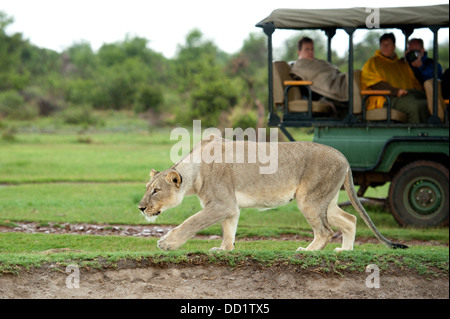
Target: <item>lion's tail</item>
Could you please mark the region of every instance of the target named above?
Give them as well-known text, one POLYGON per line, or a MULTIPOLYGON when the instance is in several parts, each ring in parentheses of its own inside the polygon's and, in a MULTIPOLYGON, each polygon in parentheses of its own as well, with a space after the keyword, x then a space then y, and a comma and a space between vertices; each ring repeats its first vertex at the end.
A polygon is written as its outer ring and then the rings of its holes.
POLYGON ((397 249, 398 248, 407 250, 408 246, 402 244, 394 243, 390 241, 381 234, 372 221, 370 217, 357 197, 357 195, 354 186, 352 174, 350 167, 348 169, 344 183, 344 187, 349 196, 350 201, 354 207, 360 215, 364 221, 373 232, 379 241, 389 248, 397 249))

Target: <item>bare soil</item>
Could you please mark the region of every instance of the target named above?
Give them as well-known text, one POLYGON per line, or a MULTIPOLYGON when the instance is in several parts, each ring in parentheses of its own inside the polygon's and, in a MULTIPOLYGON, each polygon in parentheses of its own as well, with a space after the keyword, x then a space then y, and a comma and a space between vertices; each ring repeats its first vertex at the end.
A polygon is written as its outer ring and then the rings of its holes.
MULTIPOLYGON (((264 267, 257 263, 250 262, 238 267, 203 263, 193 264, 170 264, 158 265, 142 261, 128 260, 120 262, 115 268, 94 269, 87 267, 82 267, 77 270, 66 268, 53 264, 21 271, 17 274, 0 274, 0 298, 15 299, 55 299, 72 299, 82 298, 99 299, 109 298, 206 299, 334 299, 449 299, 449 282, 448 273, 437 276, 422 276, 411 270, 399 269, 394 266, 387 271, 380 271, 379 288, 368 287, 367 282, 374 284, 370 279, 371 272, 348 272, 341 274, 325 273, 318 268, 303 269, 293 265, 279 265, 275 267, 264 267)), ((14 223, 18 226, 12 228, 0 226, 0 232, 59 233, 136 236, 162 236, 174 226, 150 225, 141 226, 135 225, 108 226, 84 224, 47 225, 43 226, 36 223, 14 223)), ((277 239, 282 240, 303 240, 297 235, 286 235, 277 239)), ((420 244, 449 245, 440 243, 408 241, 408 245, 420 244)), ((373 239, 360 239, 363 244, 373 239)), ((339 232, 333 240, 340 241, 339 232)), ((263 238, 248 238, 243 240, 251 240, 263 238)))
POLYGON ((370 273, 349 273, 341 275, 324 273, 319 270, 301 270, 292 266, 272 268, 264 268, 258 265, 249 265, 234 270, 227 266, 206 264, 200 265, 188 265, 170 264, 162 267, 154 265, 137 266, 132 263, 125 263, 117 268, 99 269, 80 268, 79 273, 79 288, 76 288, 74 277, 75 272, 50 265, 42 268, 23 271, 18 275, 6 274, 0 276, 0 298, 23 298, 32 299, 37 298, 64 299, 83 298, 98 299, 109 298, 208 299, 333 299, 449 299, 449 277, 428 278, 412 272, 397 269, 380 273, 379 288, 367 287, 366 282, 370 273))

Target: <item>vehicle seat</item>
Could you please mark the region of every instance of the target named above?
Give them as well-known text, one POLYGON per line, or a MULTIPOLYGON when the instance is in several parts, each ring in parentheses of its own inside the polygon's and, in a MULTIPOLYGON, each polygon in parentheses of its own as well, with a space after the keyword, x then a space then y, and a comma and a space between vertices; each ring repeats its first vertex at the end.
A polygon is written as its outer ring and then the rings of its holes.
MULTIPOLYGON (((361 93, 362 92, 361 79, 361 70, 354 70, 354 77, 355 87, 354 92, 359 92, 359 94, 354 94, 354 114, 362 114, 362 103, 363 97, 361 93)), ((385 106, 384 108, 375 109, 371 110, 365 110, 365 121, 387 121, 388 117, 388 110, 385 106)), ((407 122, 407 115, 403 112, 391 108, 391 120, 398 122, 407 122)), ((366 93, 370 90, 367 90, 366 93)))
MULTIPOLYGON (((290 66, 284 61, 273 61, 273 91, 274 103, 276 106, 283 107, 286 113, 286 105, 285 107, 284 93, 286 86, 284 82, 287 81, 294 81, 290 74, 290 66)), ((308 112, 308 101, 307 97, 303 100, 299 87, 292 87, 289 92, 287 112, 290 113, 308 112)), ((319 101, 312 101, 312 113, 329 113, 331 109, 330 105, 319 101)))
MULTIPOLYGON (((424 87, 426 95, 428 107, 430 114, 433 114, 433 78, 428 80, 424 82, 424 87)), ((445 120, 445 112, 446 106, 442 96, 442 84, 440 80, 438 80, 438 116, 441 120, 443 123, 445 120)))

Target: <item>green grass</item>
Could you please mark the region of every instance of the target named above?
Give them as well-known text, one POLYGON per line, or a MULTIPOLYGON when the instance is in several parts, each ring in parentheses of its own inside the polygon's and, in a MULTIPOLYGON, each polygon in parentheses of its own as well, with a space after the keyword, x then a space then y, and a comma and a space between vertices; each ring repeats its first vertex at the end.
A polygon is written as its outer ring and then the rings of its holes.
POLYGON ((422 274, 432 275, 438 273, 444 276, 448 270, 448 247, 427 247, 415 246, 408 250, 389 250, 380 245, 370 245, 356 246, 353 252, 334 253, 333 249, 339 245, 331 244, 323 251, 319 252, 295 253, 295 249, 307 242, 279 241, 237 241, 235 250, 231 252, 208 253, 210 248, 220 245, 220 240, 190 240, 176 252, 160 252, 156 246, 157 238, 148 238, 109 236, 67 235, 5 233, 0 235, 0 272, 15 272, 22 268, 40 267, 44 264, 52 262, 62 266, 75 262, 81 266, 88 265, 92 267, 114 267, 120 260, 131 259, 137 261, 148 258, 155 264, 166 263, 201 263, 223 264, 233 267, 255 262, 266 266, 291 264, 304 268, 313 267, 326 271, 331 271, 340 273, 346 271, 363 271, 368 264, 375 263, 382 269, 387 269, 393 266, 406 267, 422 274))
POLYGON ((171 144, 157 144, 152 141, 152 137, 147 133, 138 133, 122 134, 119 139, 116 134, 110 134, 89 136, 91 142, 87 143, 79 142, 80 136, 74 135, 55 136, 29 135, 19 136, 17 142, 0 144, 0 183, 43 183, 63 181, 71 181, 75 182, 86 181, 104 182, 109 181, 146 181, 151 168, 160 169, 167 168, 172 165, 169 156, 171 144))
MULTIPOLYGON (((0 187, 0 220, 70 223, 132 224, 148 224, 137 208, 138 203, 145 192, 145 182, 139 183, 105 183, 96 182, 92 183, 60 183, 12 185, 0 187)), ((237 237, 265 236, 270 237, 285 234, 298 234, 304 236, 312 236, 311 228, 294 202, 285 206, 274 209, 263 211, 255 209, 242 209, 237 232, 237 237)), ((393 239, 411 239, 438 240, 448 243, 448 229, 443 228, 422 230, 403 228, 399 228, 392 215, 376 207, 368 206, 368 210, 374 222, 382 231, 384 235, 393 239)), ((201 209, 197 196, 189 196, 178 206, 164 212, 157 220, 156 224, 164 224, 177 225, 201 209)), ((358 219, 357 236, 373 237, 372 233, 352 208, 346 210, 356 215, 358 219)), ((217 224, 201 232, 202 234, 221 235, 221 226, 217 224)), ((342 201, 347 200, 346 194, 342 192, 342 201)))
MULTIPOLYGON (((20 122, 9 124, 17 127, 13 142, 1 138, 2 128, 8 125, 0 123, 0 184, 68 182, 103 182, 130 181, 143 182, 147 179, 151 167, 160 170, 165 169, 173 165, 170 159, 170 149, 178 140, 170 140, 171 128, 150 129, 143 129, 144 122, 124 112, 124 118, 120 121, 115 114, 105 127, 79 130, 80 128, 59 124, 49 129, 42 125, 41 120, 34 123, 20 122)), ((304 140, 312 140, 312 136, 297 130, 295 136, 304 140)), ((191 136, 191 148, 193 143, 193 136, 191 136)), ((51 125, 44 119, 44 124, 51 125)))
MULTIPOLYGON (((132 224, 147 224, 136 207, 144 192, 149 172, 152 167, 159 170, 172 166, 169 156, 171 147, 176 141, 170 141, 170 128, 149 129, 147 123, 129 113, 104 113, 101 127, 80 127, 65 125, 48 117, 32 122, 0 122, 0 226, 10 227, 19 221, 70 223, 132 224), (2 138, 3 131, 8 131, 8 138, 2 138)), ((179 252, 163 253, 156 249, 156 239, 70 235, 55 235, 4 233, 0 236, 0 269, 13 269, 15 264, 23 266, 75 259, 88 262, 102 256, 111 259, 148 257, 183 261, 188 252, 197 252, 209 260, 214 260, 215 256, 207 253, 209 248, 219 245, 220 241, 202 240, 189 240, 179 252), (70 248, 68 253, 42 253, 48 250, 70 248)), ((295 263, 298 258, 292 253, 299 246, 308 244, 288 241, 238 241, 241 237, 254 236, 276 237, 286 233, 312 237, 311 228, 293 203, 271 210, 242 209, 237 234, 236 252, 226 256, 232 265, 251 255, 260 260, 273 260, 274 256, 295 263)), ((448 244, 448 228, 426 229, 400 228, 390 213, 379 207, 366 207, 374 222, 383 234, 393 240, 406 239, 436 240, 448 244)), ((415 247, 405 252, 386 251, 381 245, 366 245, 356 247, 354 255, 341 255, 353 259, 366 255, 365 250, 378 252, 384 256, 400 256, 398 260, 420 263, 424 256, 437 254, 436 262, 443 259, 448 269, 448 247, 415 247)), ((181 205, 166 211, 158 218, 157 223, 177 225, 201 209, 198 199, 194 196, 185 198, 181 205)), ((368 190, 367 196, 383 198, 387 195, 388 185, 368 190)), ((332 249, 337 245, 330 244, 323 253, 308 254, 314 260, 333 257, 332 249)), ((372 233, 358 216, 357 236, 373 237, 372 233)), ((221 227, 219 223, 203 231, 203 234, 221 235, 221 227)), ((293 131, 297 139, 311 140, 312 136, 300 129, 293 131)), ((348 200, 345 193, 341 191, 340 202, 348 200)), ((345 208, 349 212, 355 214, 354 208, 345 208)))
POLYGON ((1 199, 0 204, 0 219, 23 221, 45 221, 79 223, 83 222, 90 223, 135 224, 145 222, 137 208, 138 203, 145 190, 145 183, 115 183, 111 184, 97 183, 55 183, 51 184, 30 184, 5 186, 0 188, 1 199))

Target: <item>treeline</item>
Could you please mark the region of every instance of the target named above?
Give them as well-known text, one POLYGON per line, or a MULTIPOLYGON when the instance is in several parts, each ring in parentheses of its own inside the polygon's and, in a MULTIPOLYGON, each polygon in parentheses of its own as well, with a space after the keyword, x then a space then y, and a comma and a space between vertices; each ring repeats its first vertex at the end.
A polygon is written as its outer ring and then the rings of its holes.
POLYGON ((187 35, 184 43, 179 44, 175 58, 169 59, 151 49, 147 39, 128 36, 122 41, 105 44, 95 53, 87 42, 76 43, 60 53, 37 47, 24 38, 20 33, 8 35, 5 28, 14 20, 0 11, 0 118, 25 119, 56 114, 64 117, 67 122, 93 124, 94 118, 89 116, 93 110, 130 110, 156 118, 164 124, 192 124, 192 119, 201 118, 206 125, 217 126, 220 121, 247 121, 236 125, 254 126, 257 120, 255 103, 265 104, 267 99, 266 40, 264 36, 251 34, 238 54, 230 55, 222 51, 198 30, 192 30, 187 35))
MULTIPOLYGON (((133 110, 138 114, 143 114, 163 124, 190 125, 193 119, 201 118, 205 126, 229 125, 243 127, 254 127, 258 119, 262 120, 264 108, 267 104, 267 47, 265 35, 261 32, 251 33, 244 42, 242 48, 236 54, 228 54, 219 49, 213 41, 206 39, 200 30, 193 30, 186 35, 185 42, 178 45, 176 57, 169 59, 149 48, 149 41, 144 38, 127 36, 123 41, 105 44, 95 53, 87 42, 75 43, 61 53, 35 46, 18 33, 7 35, 6 28, 13 23, 13 19, 0 11, 0 118, 28 119, 39 116, 61 115, 66 122, 76 124, 95 124, 95 118, 91 116, 94 110, 133 110)), ((355 67, 362 65, 373 53, 377 47, 379 34, 372 34, 366 40, 355 46, 355 67)), ((284 48, 278 48, 282 59, 291 60, 296 59, 296 43, 301 34, 285 42, 284 48)), ((316 41, 316 57, 325 57, 325 42, 322 33, 309 33, 316 41)), ((334 52, 333 63, 346 68, 346 57, 338 57, 334 52)), ((448 44, 446 56, 441 56, 443 61, 448 61, 448 44)))

